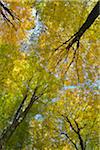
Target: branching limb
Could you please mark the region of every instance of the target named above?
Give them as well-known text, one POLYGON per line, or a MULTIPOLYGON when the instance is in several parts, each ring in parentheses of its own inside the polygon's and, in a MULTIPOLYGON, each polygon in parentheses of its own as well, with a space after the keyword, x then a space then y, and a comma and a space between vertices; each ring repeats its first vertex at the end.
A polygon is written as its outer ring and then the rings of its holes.
POLYGON ((81 135, 80 132, 81 129, 78 124, 74 119, 74 121, 76 125, 77 129, 75 129, 75 128, 68 117, 68 116, 61 115, 66 119, 66 120, 68 124, 69 124, 71 128, 78 137, 80 144, 81 150, 85 150, 84 143, 81 135))
POLYGON ((17 111, 11 124, 5 129, 4 130, 1 136, 0 137, 0 144, 1 148, 3 144, 4 145, 10 138, 15 131, 16 129, 21 123, 25 118, 32 106, 34 102, 38 100, 40 97, 41 99, 41 96, 45 93, 45 89, 48 87, 46 87, 42 90, 43 91, 39 93, 41 94, 36 95, 37 89, 38 91, 38 86, 35 87, 37 88, 35 88, 31 98, 29 102, 24 110, 22 110, 25 102, 27 98, 28 94, 27 96, 27 92, 26 94, 22 101, 22 102, 19 107, 17 111))
POLYGON ((80 133, 81 129, 78 124, 76 120, 73 121, 75 122, 77 129, 77 133, 80 143, 81 149, 84 150, 85 150, 84 143, 82 137, 80 133))
POLYGON ((66 72, 65 70, 65 74, 66 74, 70 67, 73 63, 76 57, 76 54, 78 50, 79 46, 79 41, 77 41, 77 45, 75 49, 73 48, 74 51, 72 59, 68 66, 66 72))
POLYGON ((67 71, 65 72, 67 72, 71 65, 74 61, 76 56, 76 51, 78 48, 77 47, 80 47, 78 45, 80 41, 80 39, 86 31, 86 30, 90 28, 90 27, 94 22, 99 15, 100 14, 99 11, 99 5, 100 7, 99 1, 98 1, 88 16, 86 20, 83 24, 75 34, 70 37, 72 38, 70 38, 57 47, 54 51, 56 51, 60 49, 60 48, 64 46, 66 48, 67 52, 67 56, 68 54, 69 50, 70 52, 70 47, 71 49, 76 42, 77 44, 76 49, 74 52, 73 57, 68 67, 67 66, 67 71))
POLYGON ((66 49, 68 49, 69 50, 73 45, 75 43, 80 40, 80 39, 87 29, 90 28, 90 27, 94 22, 99 15, 100 14, 99 9, 99 5, 100 7, 99 1, 98 1, 88 16, 86 20, 83 24, 78 31, 78 33, 77 31, 74 35, 70 36, 72 37, 70 38, 66 41, 64 42, 54 50, 56 51, 64 45, 68 43, 68 46, 67 44, 66 49))
POLYGON ((68 117, 68 116, 61 115, 66 119, 66 120, 70 126, 72 130, 76 133, 77 133, 77 130, 76 130, 68 117))
POLYGON ((11 16, 14 21, 14 16, 11 10, 9 9, 0 1, 0 6, 11 16))
POLYGON ((15 28, 15 27, 12 20, 15 20, 16 19, 20 21, 18 17, 17 17, 13 11, 6 6, 5 5, 4 3, 0 1, 0 13, 3 18, 6 22, 10 24, 15 28))
POLYGON ((76 150, 78 150, 77 146, 69 136, 67 133, 61 132, 61 134, 64 134, 74 146, 76 150))

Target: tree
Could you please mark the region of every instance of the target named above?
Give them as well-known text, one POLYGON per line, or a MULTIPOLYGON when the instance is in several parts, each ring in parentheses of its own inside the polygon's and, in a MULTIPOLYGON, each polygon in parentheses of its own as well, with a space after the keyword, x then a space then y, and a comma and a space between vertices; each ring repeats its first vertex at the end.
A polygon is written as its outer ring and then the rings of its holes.
MULTIPOLYGON (((70 41, 67 47, 65 48, 69 50, 76 41, 77 43, 77 49, 79 46, 79 41, 82 36, 84 33, 85 31, 86 33, 86 31, 93 23, 99 15, 99 1, 98 1, 88 16, 86 20, 80 28, 79 31, 76 32, 69 40, 64 42, 63 44, 67 44, 68 42, 69 41, 70 41)), ((57 50, 59 47, 56 49, 57 50)), ((61 46, 63 46, 62 44, 61 46)))
POLYGON ((23 149, 27 147, 30 149, 34 148, 39 149, 53 149, 51 148, 60 149, 64 148, 71 149, 75 148, 83 150, 87 148, 91 148, 92 144, 95 148, 98 148, 98 137, 95 137, 98 127, 98 107, 95 105, 99 102, 95 100, 97 91, 93 85, 98 81, 98 77, 97 68, 98 62, 94 55, 97 57, 99 53, 94 49, 98 48, 98 33, 97 33, 99 9, 99 1, 95 4, 91 3, 91 12, 87 1, 82 2, 78 1, 76 2, 68 1, 43 1, 39 2, 35 1, 13 2, 15 3, 9 2, 9 7, 4 3, 0 1, 0 7, 2 19, 1 20, 1 31, 3 30, 0 40, 0 45, 1 67, 1 78, 0 76, 1 84, 1 115, 1 123, 0 125, 1 131, 0 143, 1 149, 23 149), (25 39, 27 36, 26 30, 27 30, 33 27, 30 37, 38 36, 32 40, 25 39), (68 91, 64 89, 68 87, 68 85, 73 88, 80 87, 75 91, 68 91), (34 117, 41 112, 41 121, 34 117), (83 15, 77 15, 77 9, 81 13, 85 7, 83 15), (83 20, 78 31, 78 28, 81 18, 83 20), (83 85, 85 90, 81 89, 79 83, 83 85), (34 5, 38 12, 31 8, 34 5), (25 46, 28 46, 28 51, 25 51, 25 46), (21 133, 23 134, 22 139, 19 139, 21 133), (91 49, 93 55, 87 51, 91 49), (38 31, 37 27, 44 28, 38 31), (73 24, 77 19, 77 23, 73 25, 73 24), (62 135, 66 136, 62 139, 62 135), (78 111, 76 107, 80 108, 78 111), (90 139, 96 140, 94 142, 90 139), (33 11, 33 17, 31 14, 33 11), (67 36, 68 40, 65 40, 67 36), (93 87, 91 92, 91 86, 93 87), (74 32, 75 34, 71 36, 74 32), (23 41, 25 41, 25 45, 23 41))
POLYGON ((63 92, 63 95, 60 94, 59 99, 60 100, 56 100, 53 104, 47 106, 46 110, 45 110, 43 115, 45 116, 46 114, 46 119, 44 119, 44 123, 47 129, 52 131, 52 138, 57 140, 60 138, 62 143, 63 141, 63 144, 65 140, 71 147, 69 148, 74 149, 91 149, 91 147, 97 149, 98 149, 99 146, 97 141, 99 134, 98 136, 98 131, 97 129, 99 125, 98 118, 99 120, 98 113, 98 109, 96 105, 97 101, 97 99, 96 94, 94 97, 93 95, 94 91, 92 88, 91 94, 88 94, 89 91, 90 93, 89 85, 87 90, 85 87, 82 87, 81 90, 77 89, 68 89, 63 92), (95 136, 96 140, 94 138, 95 136), (48 109, 48 114, 47 112, 48 109))

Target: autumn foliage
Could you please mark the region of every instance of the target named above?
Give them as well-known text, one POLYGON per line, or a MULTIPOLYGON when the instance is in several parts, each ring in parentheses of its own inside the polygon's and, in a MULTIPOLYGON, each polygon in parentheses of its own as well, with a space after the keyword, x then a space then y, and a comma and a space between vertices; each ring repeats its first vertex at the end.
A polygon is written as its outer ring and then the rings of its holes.
POLYGON ((100 82, 99 77, 99 34, 98 30, 100 21, 99 20, 99 1, 89 0, 91 1, 85 0, 82 1, 78 0, 73 1, 71 0, 16 0, 6 0, 4 1, 0 1, 0 72, 0 149, 9 150, 75 150, 99 150, 99 122, 100 118, 99 113, 99 86, 100 82), (88 18, 92 16, 92 20, 88 18))

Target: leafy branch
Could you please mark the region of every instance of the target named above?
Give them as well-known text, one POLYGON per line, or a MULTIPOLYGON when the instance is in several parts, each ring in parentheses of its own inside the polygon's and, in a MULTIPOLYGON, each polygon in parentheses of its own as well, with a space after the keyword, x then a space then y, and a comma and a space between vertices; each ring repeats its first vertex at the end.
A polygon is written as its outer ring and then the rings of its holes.
POLYGON ((40 86, 36 86, 31 97, 29 102, 24 110, 23 109, 25 103, 28 97, 27 91, 23 99, 16 112, 13 119, 12 123, 5 129, 4 130, 2 133, 1 137, 0 138, 0 148, 2 149, 5 144, 10 138, 15 131, 16 129, 21 123, 25 118, 32 106, 34 102, 38 100, 40 98, 41 98, 45 91, 45 90, 47 87, 42 90, 42 92, 41 92, 37 95, 36 93, 39 87, 40 86))
POLYGON ((86 20, 76 33, 73 35, 67 40, 57 47, 54 51, 56 51, 60 49, 61 47, 65 46, 65 47, 67 51, 67 56, 68 58, 68 54, 70 50, 71 47, 72 49, 73 47, 74 51, 72 59, 67 68, 67 70, 66 73, 74 61, 76 57, 76 54, 78 53, 76 53, 78 49, 80 44, 80 40, 83 35, 86 31, 86 30, 90 28, 90 27, 94 22, 99 15, 100 14, 99 11, 99 4, 100 6, 99 2, 100 1, 98 1, 88 16, 86 20), (76 42, 76 47, 74 50, 73 46, 76 42))

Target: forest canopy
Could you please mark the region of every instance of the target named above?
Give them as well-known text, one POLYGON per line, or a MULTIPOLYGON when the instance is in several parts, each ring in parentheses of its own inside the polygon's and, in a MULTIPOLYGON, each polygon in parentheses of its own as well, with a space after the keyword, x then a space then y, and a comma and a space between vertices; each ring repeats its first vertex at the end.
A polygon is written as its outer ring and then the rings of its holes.
POLYGON ((99 91, 100 87, 99 70, 99 48, 100 44, 99 39, 99 0, 29 0, 0 0, 0 76, 0 150, 75 150, 98 150, 100 146, 99 141, 99 123, 100 119, 99 112, 100 107, 99 102, 99 91))

